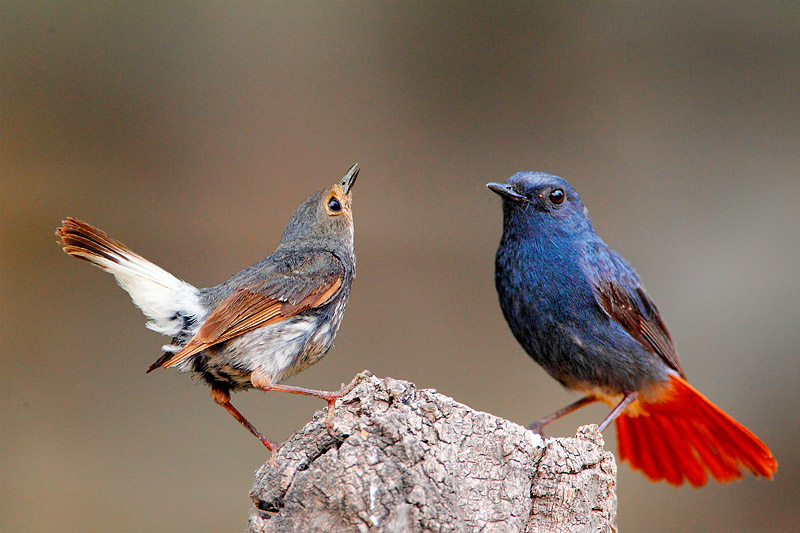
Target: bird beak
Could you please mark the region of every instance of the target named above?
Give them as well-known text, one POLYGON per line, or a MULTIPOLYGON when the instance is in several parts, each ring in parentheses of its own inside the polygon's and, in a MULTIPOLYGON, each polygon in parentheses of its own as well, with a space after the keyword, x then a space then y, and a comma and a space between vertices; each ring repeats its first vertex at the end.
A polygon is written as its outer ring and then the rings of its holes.
POLYGON ((519 202, 528 201, 526 197, 516 192, 511 185, 507 184, 495 183, 488 183, 487 187, 491 190, 505 199, 519 202))
POLYGON ((342 179, 339 183, 340 186, 343 190, 346 195, 349 195, 352 188, 355 182, 359 172, 359 164, 357 163, 350 168, 342 179))

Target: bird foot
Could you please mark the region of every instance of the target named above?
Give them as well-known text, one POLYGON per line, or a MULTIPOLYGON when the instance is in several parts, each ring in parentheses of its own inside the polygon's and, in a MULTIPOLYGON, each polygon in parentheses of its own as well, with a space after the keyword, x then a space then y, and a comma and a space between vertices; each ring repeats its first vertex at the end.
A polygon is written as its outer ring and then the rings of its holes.
POLYGON ((542 421, 535 421, 528 425, 527 429, 539 435, 545 439, 546 435, 543 430, 545 423, 542 421))
POLYGON ((328 402, 328 407, 325 422, 326 428, 328 432, 332 437, 337 438, 333 431, 334 408, 336 400, 348 394, 359 384, 373 375, 369 370, 364 370, 356 375, 352 381, 346 385, 342 384, 342 387, 337 391, 328 393, 324 399, 328 402))
POLYGON ((267 464, 275 470, 278 471, 277 459, 277 455, 279 450, 282 446, 282 444, 280 445, 276 445, 275 449, 271 451, 271 454, 267 464))

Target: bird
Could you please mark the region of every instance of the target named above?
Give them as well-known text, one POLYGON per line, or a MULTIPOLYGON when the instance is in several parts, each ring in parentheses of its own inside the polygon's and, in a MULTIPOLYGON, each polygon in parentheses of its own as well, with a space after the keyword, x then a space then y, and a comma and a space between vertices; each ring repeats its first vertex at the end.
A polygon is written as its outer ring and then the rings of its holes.
POLYGON ((665 480, 674 486, 687 482, 696 488, 707 483, 709 473, 719 483, 741 478, 743 468, 757 476, 772 478, 778 464, 765 443, 706 398, 687 381, 665 322, 632 267, 596 234, 587 211, 575 189, 564 178, 541 172, 524 171, 514 174, 504 183, 487 183, 487 187, 502 198, 503 232, 495 257, 495 283, 502 313, 517 341, 531 357, 566 388, 584 394, 581 399, 528 426, 541 435, 544 426, 584 406, 600 400, 613 408, 599 426, 601 432, 615 420, 619 457, 653 481, 665 480))
POLYGON ((326 425, 331 431, 335 400, 348 393, 356 384, 356 380, 336 391, 322 391, 287 385, 282 382, 320 360, 332 346, 343 317, 356 271, 352 201, 352 190, 359 172, 359 164, 354 164, 339 182, 309 196, 294 211, 274 252, 214 287, 199 288, 179 279, 88 223, 68 217, 55 232, 64 251, 72 257, 85 260, 115 276, 117 282, 150 320, 146 327, 173 338, 163 349, 164 353, 147 370, 176 367, 210 386, 212 398, 265 445, 273 458, 280 445, 262 435, 230 402, 231 393, 255 388, 264 391, 281 391, 318 397, 328 403, 326 425))

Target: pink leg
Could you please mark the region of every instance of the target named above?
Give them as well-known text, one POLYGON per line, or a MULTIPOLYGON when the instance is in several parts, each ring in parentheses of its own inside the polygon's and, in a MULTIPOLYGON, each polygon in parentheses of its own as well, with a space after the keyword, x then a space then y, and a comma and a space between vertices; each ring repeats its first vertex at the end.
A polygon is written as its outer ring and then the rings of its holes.
POLYGON ((263 391, 279 391, 310 396, 325 400, 328 404, 328 408, 325 423, 329 433, 333 428, 334 405, 336 400, 352 391, 360 380, 356 379, 349 384, 336 391, 325 391, 274 383, 261 369, 256 369, 251 375, 251 382, 257 388, 263 391))
POLYGON ((223 407, 246 428, 255 436, 274 454, 277 450, 279 446, 274 442, 264 437, 230 402, 230 394, 227 390, 219 388, 212 388, 211 395, 215 402, 223 407))

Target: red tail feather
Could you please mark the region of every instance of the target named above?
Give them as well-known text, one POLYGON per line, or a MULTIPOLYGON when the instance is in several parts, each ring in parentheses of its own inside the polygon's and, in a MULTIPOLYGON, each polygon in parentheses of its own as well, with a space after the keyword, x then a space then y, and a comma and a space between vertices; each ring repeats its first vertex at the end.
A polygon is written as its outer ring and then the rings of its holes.
POLYGON ((660 401, 649 403, 637 401, 637 414, 622 413, 616 421, 620 459, 629 461, 632 467, 641 471, 652 480, 665 480, 674 485, 681 485, 685 479, 695 487, 705 485, 708 473, 719 482, 728 482, 742 476, 741 467, 745 468, 757 476, 771 478, 777 467, 777 462, 765 444, 752 433, 717 407, 680 377, 672 375, 669 388, 660 401))

